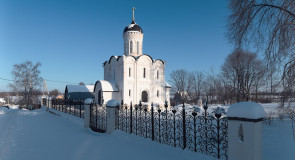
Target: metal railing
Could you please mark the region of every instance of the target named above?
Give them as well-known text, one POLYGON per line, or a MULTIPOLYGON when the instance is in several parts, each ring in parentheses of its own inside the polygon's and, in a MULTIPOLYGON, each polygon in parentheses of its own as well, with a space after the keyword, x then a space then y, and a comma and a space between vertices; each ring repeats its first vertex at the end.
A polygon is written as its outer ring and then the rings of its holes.
POLYGON ((197 107, 188 109, 184 105, 180 108, 174 107, 168 108, 167 103, 163 109, 156 107, 152 104, 150 108, 144 107, 140 104, 138 105, 121 105, 117 111, 116 128, 122 131, 148 138, 155 141, 184 149, 191 150, 195 152, 199 152, 216 157, 219 159, 227 159, 228 155, 228 139, 227 135, 228 123, 227 118, 222 109, 216 108, 213 112, 209 113, 207 104, 202 108, 197 107))

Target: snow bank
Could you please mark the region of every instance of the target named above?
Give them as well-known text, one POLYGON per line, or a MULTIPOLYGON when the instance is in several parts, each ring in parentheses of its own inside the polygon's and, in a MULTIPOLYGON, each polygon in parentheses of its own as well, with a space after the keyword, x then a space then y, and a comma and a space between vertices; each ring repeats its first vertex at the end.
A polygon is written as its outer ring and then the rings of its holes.
POLYGON ((264 109, 260 104, 252 102, 240 102, 235 104, 234 104, 229 107, 228 109, 227 116, 230 117, 236 117, 240 118, 255 119, 263 118, 265 117, 265 113, 264 109))

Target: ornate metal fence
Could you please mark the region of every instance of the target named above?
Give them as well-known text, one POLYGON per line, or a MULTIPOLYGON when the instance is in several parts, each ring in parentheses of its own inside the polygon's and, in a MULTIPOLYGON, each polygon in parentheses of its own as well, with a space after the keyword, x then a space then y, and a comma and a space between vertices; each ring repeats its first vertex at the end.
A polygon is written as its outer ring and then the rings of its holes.
POLYGON ((83 100, 74 100, 68 101, 57 99, 53 99, 51 100, 52 106, 52 108, 59 111, 74 115, 75 116, 82 118, 84 118, 84 109, 83 100))
POLYGON ((168 104, 165 105, 164 109, 161 109, 152 105, 150 109, 146 107, 142 107, 141 103, 138 105, 132 106, 122 105, 117 112, 116 127, 117 129, 151 139, 155 141, 184 149, 188 149, 197 152, 199 152, 216 157, 219 159, 227 159, 228 154, 228 142, 227 131, 228 125, 227 118, 223 113, 225 112, 219 108, 215 109, 212 113, 208 113, 208 106, 205 104, 201 113, 200 108, 186 109, 184 105, 179 109, 175 107, 168 109, 168 104))
POLYGON ((91 104, 90 107, 90 128, 94 131, 103 133, 106 132, 106 108, 105 106, 101 106, 96 104, 91 104))

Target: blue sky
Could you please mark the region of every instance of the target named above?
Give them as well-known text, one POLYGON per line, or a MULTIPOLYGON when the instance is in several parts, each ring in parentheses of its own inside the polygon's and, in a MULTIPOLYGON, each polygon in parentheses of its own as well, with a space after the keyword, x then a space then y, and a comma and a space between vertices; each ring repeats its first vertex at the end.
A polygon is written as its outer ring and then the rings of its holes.
MULTIPOLYGON (((151 55, 155 59, 162 59, 166 61, 166 80, 169 81, 169 74, 175 69, 185 69, 189 71, 198 71, 209 72, 211 67, 218 71, 226 56, 231 52, 233 47, 227 41, 225 35, 227 18, 230 13, 227 0, 184 0, 180 1, 162 0, 139 0, 135 1, 125 0, 41 0, 0 0, 0 78, 13 79, 11 72, 13 65, 29 60, 35 63, 41 62, 41 76, 46 79, 76 83, 83 82, 87 84, 95 83, 98 79, 103 79, 103 72, 102 63, 111 56, 123 54, 123 33, 124 27, 130 24, 132 16, 132 7, 135 6, 135 21, 142 27, 144 35, 143 46, 143 53, 151 55)), ((58 89, 63 92, 66 84, 47 81, 48 90, 58 89)), ((0 80, 0 91, 8 91, 8 81, 0 80)))

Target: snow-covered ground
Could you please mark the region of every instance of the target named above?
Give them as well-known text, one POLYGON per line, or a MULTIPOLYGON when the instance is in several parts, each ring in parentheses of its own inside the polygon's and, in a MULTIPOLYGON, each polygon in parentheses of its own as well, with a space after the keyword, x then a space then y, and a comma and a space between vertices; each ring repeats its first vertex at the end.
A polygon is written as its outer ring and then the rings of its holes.
MULTIPOLYGON (((44 108, 32 111, 24 110, 20 110, 16 107, 9 109, 1 107, 0 110, 0 160, 50 160, 54 159, 73 160, 87 159, 88 160, 96 159, 105 160, 117 160, 121 159, 136 160, 156 160, 160 159, 163 160, 167 159, 171 160, 175 159, 192 160, 214 160, 214 158, 202 154, 176 148, 164 144, 160 144, 144 138, 119 131, 115 131, 112 135, 99 134, 83 128, 83 119, 70 115, 56 111, 60 116, 49 113, 44 108)), ((291 129, 291 122, 287 120, 281 121, 276 119, 272 125, 265 125, 263 129, 263 160, 295 160, 295 140, 292 140, 291 129)), ((271 104, 267 106, 272 110, 277 105, 271 104)))
POLYGON ((58 112, 61 116, 55 115, 48 112, 43 108, 38 110, 33 111, 13 109, 0 108, 1 112, 0 117, 0 160, 51 160, 55 159, 68 160, 118 160, 122 159, 135 160, 154 160, 175 159, 194 160, 198 159, 203 160, 215 160, 212 157, 177 148, 151 141, 151 140, 119 131, 113 132, 115 133, 110 136, 103 134, 98 134, 83 128, 83 119, 62 113, 58 112))

